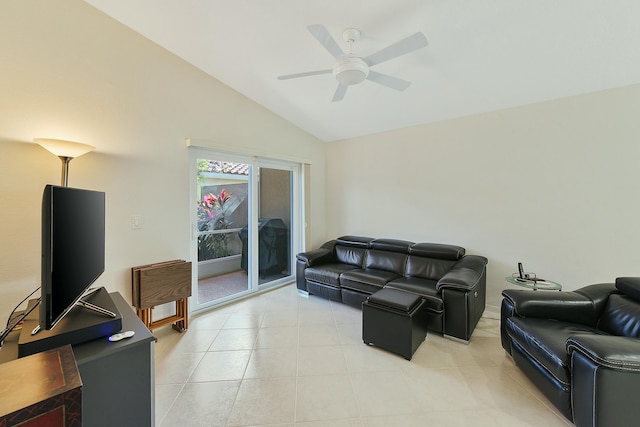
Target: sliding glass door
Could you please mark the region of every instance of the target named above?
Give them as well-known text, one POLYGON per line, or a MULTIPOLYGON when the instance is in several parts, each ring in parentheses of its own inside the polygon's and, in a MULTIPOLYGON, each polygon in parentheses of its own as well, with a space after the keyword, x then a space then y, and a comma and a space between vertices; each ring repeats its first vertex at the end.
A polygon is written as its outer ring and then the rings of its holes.
POLYGON ((258 271, 259 285, 263 286, 274 283, 278 283, 291 278, 292 272, 291 266, 292 258, 292 220, 295 216, 292 202, 293 188, 293 170, 289 169, 270 167, 265 165, 259 168, 258 203, 259 212, 258 223, 258 240, 257 244, 258 258, 258 271))
POLYGON ((191 151, 192 187, 192 260, 197 260, 194 264, 194 283, 191 307, 196 310, 224 303, 257 291, 292 281, 293 255, 301 240, 301 209, 300 180, 299 167, 295 164, 218 153, 195 149, 191 151))

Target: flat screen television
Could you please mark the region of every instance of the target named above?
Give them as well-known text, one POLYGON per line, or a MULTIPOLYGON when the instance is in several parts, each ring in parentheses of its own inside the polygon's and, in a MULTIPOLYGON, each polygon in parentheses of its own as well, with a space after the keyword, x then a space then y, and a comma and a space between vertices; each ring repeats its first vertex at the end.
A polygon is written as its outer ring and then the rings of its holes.
POLYGON ((44 190, 42 202, 42 245, 40 323, 40 329, 52 329, 77 303, 82 296, 104 271, 105 267, 105 193, 96 191, 51 185, 47 185, 44 190))

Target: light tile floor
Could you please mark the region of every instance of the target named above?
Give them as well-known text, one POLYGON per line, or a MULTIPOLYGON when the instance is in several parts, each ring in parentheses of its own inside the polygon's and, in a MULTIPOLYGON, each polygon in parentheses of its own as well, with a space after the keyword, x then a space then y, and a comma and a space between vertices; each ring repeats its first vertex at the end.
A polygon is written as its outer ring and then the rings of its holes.
POLYGON ((431 332, 410 361, 383 350, 365 345, 361 338, 361 310, 313 296, 301 297, 293 284, 191 318, 188 331, 180 334, 168 327, 156 330, 156 425, 161 427, 226 426, 403 426, 571 426, 520 372, 501 347, 498 320, 481 319, 468 346, 431 332))

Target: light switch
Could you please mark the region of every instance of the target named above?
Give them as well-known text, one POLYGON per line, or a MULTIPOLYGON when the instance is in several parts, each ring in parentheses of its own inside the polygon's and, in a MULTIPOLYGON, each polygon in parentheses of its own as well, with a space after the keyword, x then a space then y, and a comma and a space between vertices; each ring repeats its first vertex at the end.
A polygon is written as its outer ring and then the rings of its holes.
POLYGON ((142 228, 142 219, 140 215, 132 215, 131 218, 131 228, 134 229, 138 229, 142 228))

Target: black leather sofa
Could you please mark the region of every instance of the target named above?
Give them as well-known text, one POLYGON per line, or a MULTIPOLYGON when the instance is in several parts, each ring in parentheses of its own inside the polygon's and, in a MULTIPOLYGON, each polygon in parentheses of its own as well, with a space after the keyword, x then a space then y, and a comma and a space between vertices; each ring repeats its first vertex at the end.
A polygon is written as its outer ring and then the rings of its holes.
POLYGON ((572 292, 558 292, 509 289, 502 292, 503 298, 501 309, 501 333, 502 345, 523 372, 558 409, 563 415, 578 427, 593 426, 609 427, 639 425, 640 421, 640 338, 640 278, 617 278, 615 284, 598 284, 584 287, 572 292))
POLYGON ((358 307, 372 294, 383 288, 391 288, 419 295, 425 300, 427 314, 427 329, 467 343, 485 308, 486 294, 486 258, 478 255, 465 255, 465 249, 459 246, 429 243, 415 243, 403 240, 383 239, 355 236, 344 236, 325 243, 320 248, 298 254, 296 270, 297 288, 301 291, 358 307))

